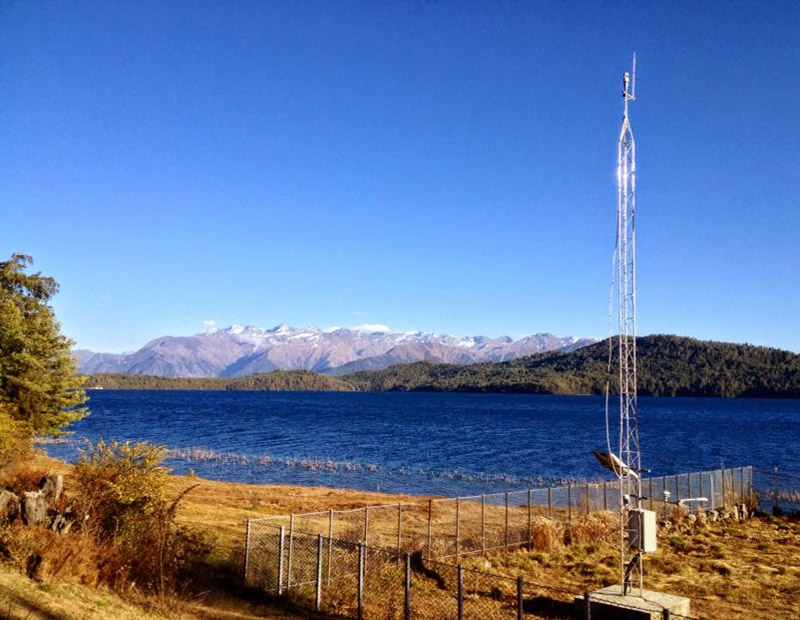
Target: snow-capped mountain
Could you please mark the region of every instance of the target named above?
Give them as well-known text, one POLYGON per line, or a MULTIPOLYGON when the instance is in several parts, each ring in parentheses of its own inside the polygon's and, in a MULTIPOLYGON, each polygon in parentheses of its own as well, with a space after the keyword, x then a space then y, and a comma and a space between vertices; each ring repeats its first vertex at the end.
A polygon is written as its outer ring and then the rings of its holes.
POLYGON ((449 363, 466 364, 488 361, 496 362, 553 350, 570 351, 596 342, 591 339, 559 338, 550 334, 538 334, 527 336, 515 341, 508 337, 492 338, 481 336, 461 338, 450 335, 415 332, 368 331, 362 329, 338 328, 323 330, 313 326, 300 329, 281 324, 271 329, 236 325, 223 329, 214 329, 188 337, 165 336, 155 339, 134 353, 120 354, 93 353, 85 350, 74 351, 79 371, 88 374, 117 372, 175 377, 231 377, 279 370, 300 369, 339 375, 366 369, 382 369, 395 364, 427 360, 449 363))

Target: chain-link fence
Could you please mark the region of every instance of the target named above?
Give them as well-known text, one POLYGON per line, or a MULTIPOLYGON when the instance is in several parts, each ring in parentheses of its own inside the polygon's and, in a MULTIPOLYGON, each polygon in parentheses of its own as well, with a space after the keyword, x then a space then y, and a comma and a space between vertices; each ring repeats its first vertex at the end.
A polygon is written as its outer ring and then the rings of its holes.
POLYGON ((773 468, 757 468, 754 473, 754 484, 758 497, 759 503, 763 508, 777 512, 800 513, 800 469, 785 467, 775 467, 773 468))
MULTIPOLYGON (((520 620, 525 614, 540 617, 566 617, 583 608, 582 618, 622 618, 626 610, 640 614, 631 617, 641 618, 642 607, 629 607, 621 602, 614 604, 615 615, 610 616, 596 595, 585 594, 465 567, 461 565, 425 559, 421 552, 410 553, 328 538, 321 535, 296 534, 288 541, 285 526, 259 525, 257 530, 252 523, 249 536, 258 536, 259 547, 252 545, 246 571, 247 583, 271 594, 283 596, 297 605, 334 616, 359 620, 520 620), (267 550, 275 551, 271 557, 267 550)), ((657 618, 693 619, 659 609, 657 618)))
MULTIPOLYGON (((422 551, 427 559, 449 559, 501 549, 530 545, 532 541, 532 522, 538 515, 570 523, 576 516, 602 511, 617 512, 620 504, 619 482, 577 483, 552 487, 466 497, 433 499, 412 503, 385 504, 340 511, 332 510, 320 512, 287 515, 251 521, 251 525, 284 527, 287 535, 304 534, 321 535, 325 538, 394 550, 398 553, 422 551)), ((752 466, 642 479, 642 488, 645 507, 667 518, 678 507, 688 510, 721 508, 755 501, 754 472, 752 466)))
MULTIPOLYGON (((466 555, 535 544, 543 533, 538 525, 543 517, 567 523, 580 516, 605 510, 614 515, 620 503, 619 483, 615 482, 578 483, 562 486, 485 495, 372 506, 349 510, 317 512, 248 520, 244 571, 246 584, 271 594, 286 596, 299 605, 348 618, 385 620, 450 618, 521 619, 523 612, 546 617, 572 609, 576 593, 467 568, 457 562, 466 555)), ((677 509, 716 509, 755 501, 754 468, 746 467, 644 479, 642 485, 645 507, 669 517, 677 509)))

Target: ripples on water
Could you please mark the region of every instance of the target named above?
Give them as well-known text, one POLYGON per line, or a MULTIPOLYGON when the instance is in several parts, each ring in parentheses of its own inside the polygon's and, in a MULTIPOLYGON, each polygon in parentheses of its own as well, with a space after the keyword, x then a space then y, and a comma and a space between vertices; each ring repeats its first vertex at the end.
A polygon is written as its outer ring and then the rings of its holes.
MULTIPOLYGON (((151 441, 171 448, 168 464, 180 474, 193 470, 198 476, 247 482, 318 485, 421 494, 476 494, 525 488, 576 479, 597 479, 605 476, 589 452, 605 446, 604 400, 598 397, 515 395, 397 393, 309 393, 103 390, 91 392, 91 416, 73 426, 75 439, 151 441)), ((643 463, 657 475, 741 465, 775 466, 800 464, 800 401, 642 398, 639 405, 643 463)), ((71 460, 77 455, 75 441, 48 446, 49 453, 71 460)))

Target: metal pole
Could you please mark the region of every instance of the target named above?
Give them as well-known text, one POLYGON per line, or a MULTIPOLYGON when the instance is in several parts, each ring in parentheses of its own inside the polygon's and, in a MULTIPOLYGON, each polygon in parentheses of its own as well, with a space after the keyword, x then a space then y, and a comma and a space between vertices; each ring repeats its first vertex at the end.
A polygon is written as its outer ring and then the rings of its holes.
POLYGON ((664 608, 662 612, 662 620, 670 620, 670 613, 669 608, 664 608))
POLYGON ((650 498, 649 503, 649 507, 652 512, 653 508, 653 481, 652 477, 650 478, 649 479, 649 494, 650 498))
POLYGON ((251 522, 251 519, 248 518, 246 521, 246 535, 245 548, 244 571, 244 581, 247 585, 248 579, 249 566, 250 546, 251 522))
POLYGON ((463 620, 464 616, 464 608, 463 575, 463 566, 460 564, 458 564, 457 571, 458 580, 457 587, 458 588, 457 593, 457 616, 458 620, 463 620))
POLYGON ((409 553, 406 553, 405 558, 405 569, 404 592, 405 590, 404 599, 404 620, 410 620, 411 616, 410 594, 411 586, 411 557, 409 553))
POLYGON ((486 523, 485 519, 486 501, 485 494, 481 496, 481 551, 484 555, 486 548, 486 523))
POLYGON ((509 542, 509 493, 505 491, 505 533, 504 538, 505 542, 505 546, 508 546, 509 542))
POLYGON ((775 466, 774 471, 774 501, 773 503, 774 507, 780 508, 780 485, 779 468, 775 466))
POLYGON ((585 487, 586 495, 586 515, 590 514, 590 487, 589 483, 586 483, 585 487))
POLYGON ((429 498, 428 507, 428 516, 427 539, 427 559, 430 560, 432 556, 432 551, 431 547, 432 543, 432 522, 433 500, 429 498))
POLYGON ((527 533, 528 551, 532 550, 532 512, 531 495, 531 491, 529 488, 527 491, 527 516, 528 520, 527 527, 527 533))
POLYGON ((359 542, 358 549, 358 571, 357 594, 357 620, 362 620, 363 616, 363 599, 365 564, 364 544, 359 542))
POLYGON ((397 532, 397 547, 398 561, 399 561, 401 549, 401 544, 402 522, 402 503, 398 503, 398 509, 397 532))
POLYGON ((585 592, 584 595, 585 617, 584 615, 585 620, 591 620, 591 600, 590 596, 591 596, 589 592, 585 592))
POLYGON ((568 497, 568 522, 571 522, 572 506, 572 493, 571 491, 572 487, 571 483, 568 483, 567 487, 568 497))
POLYGON ((334 512, 332 508, 329 512, 328 544, 327 574, 327 582, 330 583, 331 577, 332 558, 333 552, 333 545, 334 523, 334 512))
POLYGON ((291 584, 292 563, 293 557, 293 545, 294 523, 294 512, 290 516, 289 540, 288 555, 288 562, 287 571, 286 590, 288 594, 291 584))
POLYGON ((680 494, 680 475, 676 473, 675 480, 675 501, 679 503, 678 504, 679 506, 680 494))
POLYGON ((725 500, 726 502, 725 493, 726 493, 725 486, 725 471, 726 470, 723 469, 719 470, 721 474, 722 502, 722 507, 724 510, 725 506, 725 500))
POLYGON ((607 500, 607 482, 603 482, 603 507, 604 511, 608 511, 607 500))
POLYGON ((459 557, 460 551, 460 500, 458 497, 455 499, 456 505, 456 522, 455 527, 456 529, 455 534, 455 552, 456 560, 457 562, 459 557))
MULTIPOLYGON (((698 496, 703 498, 703 472, 699 472, 698 476, 699 478, 699 492, 698 496)), ((713 505, 713 500, 712 503, 713 505)))
POLYGON ((285 526, 280 526, 279 534, 278 557, 278 575, 277 592, 279 596, 283 593, 284 560, 285 542, 285 526))
POLYGON ((364 545, 368 545, 368 540, 369 518, 369 506, 366 506, 364 510, 364 536, 363 541, 364 545))
POLYGON ((323 556, 323 538, 322 534, 318 534, 317 559, 316 585, 315 610, 319 612, 321 608, 322 586, 323 556))
POLYGON ((548 516, 552 516, 552 487, 548 487, 547 490, 548 512, 548 516))
POLYGON ((523 606, 524 600, 523 593, 524 587, 524 583, 523 579, 520 575, 517 579, 517 620, 523 620, 524 604, 523 606))
POLYGON ((740 503, 745 503, 745 493, 744 472, 744 468, 740 467, 739 469, 740 485, 740 503))

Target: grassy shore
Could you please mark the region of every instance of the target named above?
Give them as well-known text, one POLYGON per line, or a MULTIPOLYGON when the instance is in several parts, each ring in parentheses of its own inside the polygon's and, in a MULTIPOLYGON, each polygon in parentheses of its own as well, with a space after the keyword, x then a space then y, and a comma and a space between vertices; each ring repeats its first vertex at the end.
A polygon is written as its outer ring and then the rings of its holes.
MULTIPOLYGON (((206 533, 214 548, 208 573, 203 582, 207 590, 200 598, 189 600, 123 600, 108 591, 84 587, 61 575, 36 583, 6 567, 0 568, 0 618, 143 618, 213 619, 298 618, 280 607, 260 601, 233 586, 241 567, 246 519, 300 512, 338 510, 377 504, 420 501, 412 497, 324 488, 240 484, 199 479, 192 476, 171 476, 170 491, 176 496, 189 487, 194 487, 180 503, 179 522, 206 533)), ((744 522, 711 523, 684 533, 660 531, 659 552, 646 556, 646 587, 691 597, 693 615, 703 618, 754 620, 800 617, 800 523, 786 518, 760 517, 744 522)), ((577 592, 596 589, 618 580, 617 532, 610 520, 595 516, 589 521, 576 520, 567 536, 562 523, 541 521, 535 549, 498 553, 486 558, 474 557, 465 561, 469 566, 504 575, 517 576, 577 592)), ((69 489, 69 464, 39 456, 36 467, 66 474, 69 489)))

